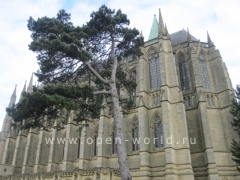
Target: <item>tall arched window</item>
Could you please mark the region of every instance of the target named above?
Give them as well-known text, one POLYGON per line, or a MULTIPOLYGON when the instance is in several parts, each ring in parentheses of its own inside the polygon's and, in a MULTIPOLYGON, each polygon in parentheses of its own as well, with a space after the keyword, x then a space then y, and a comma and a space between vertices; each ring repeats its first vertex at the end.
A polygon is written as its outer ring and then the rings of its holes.
POLYGON ((205 89, 209 89, 210 90, 211 88, 209 76, 207 67, 207 63, 204 56, 202 55, 204 54, 200 54, 199 57, 199 62, 201 77, 203 86, 205 89))
POLYGON ((182 53, 178 58, 179 72, 180 78, 180 82, 182 91, 186 91, 190 89, 189 82, 188 74, 187 69, 187 63, 182 53))
POLYGON ((161 84, 160 75, 160 65, 159 56, 157 52, 153 50, 151 50, 148 57, 149 63, 149 73, 150 89, 152 89, 159 88, 161 84))
POLYGON ((138 151, 139 149, 139 142, 140 144, 139 139, 139 124, 138 119, 134 119, 132 122, 132 151, 138 151))
POLYGON ((163 126, 162 122, 159 117, 160 116, 156 116, 155 118, 154 127, 154 140, 155 148, 160 148, 164 147, 164 139, 163 126))
MULTIPOLYGON (((131 90, 130 93, 130 101, 131 99, 134 103, 135 102, 136 90, 135 88, 131 90)), ((136 71, 132 71, 130 75, 130 80, 134 82, 136 82, 136 71)))

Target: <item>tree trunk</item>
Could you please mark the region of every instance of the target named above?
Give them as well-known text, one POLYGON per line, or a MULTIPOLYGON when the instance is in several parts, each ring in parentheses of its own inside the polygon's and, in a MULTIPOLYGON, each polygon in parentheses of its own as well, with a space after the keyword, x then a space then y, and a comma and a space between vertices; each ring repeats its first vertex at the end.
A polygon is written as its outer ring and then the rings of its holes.
POLYGON ((132 177, 130 173, 128 164, 127 160, 127 156, 125 144, 125 141, 123 133, 123 125, 122 120, 119 103, 119 100, 115 82, 111 83, 110 84, 111 93, 113 112, 114 116, 115 130, 115 141, 117 149, 118 162, 120 171, 121 177, 122 180, 132 180, 132 177))

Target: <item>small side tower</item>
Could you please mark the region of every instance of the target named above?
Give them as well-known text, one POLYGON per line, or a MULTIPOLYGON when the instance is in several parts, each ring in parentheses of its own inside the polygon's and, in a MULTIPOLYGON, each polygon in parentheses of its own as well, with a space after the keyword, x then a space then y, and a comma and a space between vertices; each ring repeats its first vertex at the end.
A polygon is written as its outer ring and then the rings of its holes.
MULTIPOLYGON (((12 118, 6 114, 4 119, 2 127, 2 131, 0 133, 0 165, 2 161, 3 152, 5 143, 5 142, 9 132, 10 132, 11 126, 12 118)), ((17 86, 15 86, 15 87, 10 100, 8 108, 9 106, 9 108, 13 107, 16 101, 16 90, 17 86)))

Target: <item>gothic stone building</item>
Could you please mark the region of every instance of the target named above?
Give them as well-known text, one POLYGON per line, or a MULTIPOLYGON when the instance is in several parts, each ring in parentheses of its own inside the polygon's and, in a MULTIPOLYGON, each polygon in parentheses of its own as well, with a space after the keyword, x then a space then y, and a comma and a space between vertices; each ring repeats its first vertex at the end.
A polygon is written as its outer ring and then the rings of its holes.
MULTIPOLYGON (((236 165, 232 160, 230 150, 231 142, 235 135, 231 126, 232 117, 229 111, 234 94, 228 72, 219 52, 215 47, 209 36, 206 43, 199 41, 187 31, 183 30, 170 34, 163 22, 161 14, 159 12, 159 22, 154 18, 149 38, 142 48, 143 55, 138 60, 134 61, 130 58, 124 59, 123 66, 131 79, 137 82, 136 90, 129 96, 135 100, 135 106, 127 116, 123 116, 124 132, 130 169, 134 180, 235 180, 240 179, 240 175, 237 170, 236 165), (140 142, 133 142, 131 138, 139 138, 140 142)), ((63 130, 59 131, 53 128, 48 130, 38 129, 21 130, 17 131, 11 128, 11 118, 7 114, 4 120, 0 137, 0 179, 41 179, 104 180, 120 180, 114 141, 104 141, 108 138, 114 140, 113 118, 108 108, 101 110, 101 117, 87 127, 73 121, 74 112, 71 112, 63 130), (102 138, 103 142, 98 144, 98 139, 102 138), (59 143, 62 137, 63 142, 59 143), (47 143, 49 139, 53 141, 47 143)), ((10 102, 10 107, 16 101, 16 88, 10 102)), ((31 93, 32 79, 26 91, 31 93)))

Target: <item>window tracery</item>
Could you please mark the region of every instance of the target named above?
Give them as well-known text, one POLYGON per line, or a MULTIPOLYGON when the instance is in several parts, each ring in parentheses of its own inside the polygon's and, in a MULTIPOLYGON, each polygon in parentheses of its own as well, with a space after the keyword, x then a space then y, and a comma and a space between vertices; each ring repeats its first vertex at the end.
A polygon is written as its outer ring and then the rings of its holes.
POLYGON ((189 82, 189 80, 187 68, 187 63, 185 59, 183 54, 181 54, 178 58, 179 73, 180 77, 180 82, 182 91, 186 91, 190 89, 189 82))
POLYGON ((203 54, 200 54, 199 57, 199 61, 200 71, 203 87, 204 89, 208 89, 210 90, 211 88, 209 76, 207 67, 207 63, 203 54))
POLYGON ((160 67, 159 56, 157 52, 153 50, 151 50, 148 57, 149 63, 149 73, 150 89, 154 89, 159 88, 161 84, 160 75, 160 67))
POLYGON ((162 122, 159 117, 160 116, 156 116, 155 118, 154 125, 154 140, 155 148, 160 148, 164 147, 164 139, 163 126, 162 122))
POLYGON ((139 149, 139 123, 137 118, 133 120, 132 123, 132 151, 138 151, 139 149))

